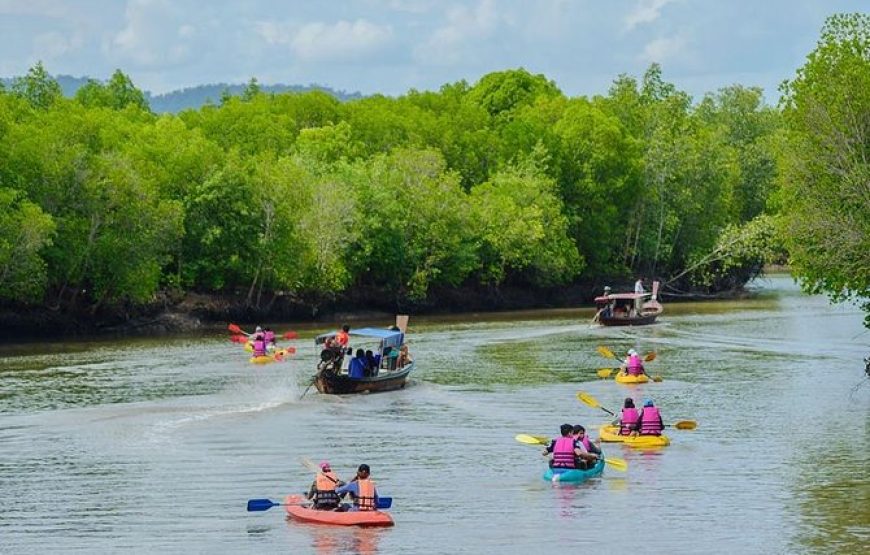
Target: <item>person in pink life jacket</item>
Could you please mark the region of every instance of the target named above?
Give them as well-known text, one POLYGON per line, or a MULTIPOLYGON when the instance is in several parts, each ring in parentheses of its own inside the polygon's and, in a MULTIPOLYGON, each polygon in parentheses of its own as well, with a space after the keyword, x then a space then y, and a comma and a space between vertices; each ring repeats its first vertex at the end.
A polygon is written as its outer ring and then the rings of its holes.
POLYGON ((552 468, 574 469, 577 468, 576 461, 583 453, 572 435, 573 426, 569 424, 562 424, 560 427, 560 437, 551 441, 549 445, 541 455, 546 456, 552 453, 552 458, 549 463, 552 468))
POLYGON ((620 419, 615 422, 620 428, 618 433, 621 435, 630 435, 637 427, 640 421, 639 414, 632 398, 629 397, 624 400, 624 406, 622 410, 620 419))
POLYGON ((254 357, 259 357, 266 356, 266 351, 267 349, 264 332, 258 327, 254 335, 252 343, 253 353, 252 353, 254 357))
POLYGON ((657 436, 662 434, 664 426, 660 412, 651 399, 645 399, 643 408, 640 410, 638 428, 640 435, 653 435, 657 436))
POLYGON ((581 425, 573 425, 572 434, 578 447, 582 447, 583 452, 578 456, 577 467, 583 469, 590 469, 596 464, 602 452, 596 442, 592 442, 585 432, 585 428, 581 425))
POLYGON ((277 349, 275 333, 268 327, 264 329, 263 333, 267 351, 273 351, 277 349))
POLYGON ((621 366, 623 374, 634 376, 645 374, 645 370, 640 357, 634 349, 630 349, 626 358, 622 366, 621 366))

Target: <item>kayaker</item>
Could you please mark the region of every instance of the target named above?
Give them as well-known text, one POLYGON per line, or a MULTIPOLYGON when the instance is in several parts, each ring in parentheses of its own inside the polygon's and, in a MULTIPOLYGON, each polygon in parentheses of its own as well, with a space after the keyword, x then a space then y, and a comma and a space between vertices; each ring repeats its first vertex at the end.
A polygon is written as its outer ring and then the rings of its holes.
POLYGON ((657 436, 662 434, 664 426, 660 412, 651 399, 645 399, 644 405, 639 414, 639 429, 640 435, 653 435, 657 436))
POLYGON ((622 373, 625 375, 637 376, 645 374, 645 370, 640 357, 635 349, 630 349, 626 358, 622 366, 622 373))
POLYGON ((551 441, 549 445, 541 455, 547 456, 552 452, 552 458, 549 462, 551 468, 564 468, 571 469, 576 468, 576 460, 581 457, 584 452, 579 448, 572 434, 574 427, 570 424, 562 424, 560 427, 560 437, 551 441))
POLYGON ((624 402, 624 406, 621 412, 621 417, 617 422, 620 428, 619 433, 621 435, 629 435, 636 429, 639 422, 639 414, 632 398, 627 397, 624 402))
POLYGON ((259 357, 266 356, 266 345, 265 336, 261 328, 257 327, 258 332, 255 332, 254 338, 252 343, 253 351, 253 357, 259 357))
POLYGON ((276 339, 274 331, 267 327, 263 330, 264 338, 266 345, 266 349, 270 351, 274 351, 277 347, 276 343, 276 339))
POLYGON ((585 433, 585 428, 581 425, 573 425, 572 434, 577 445, 582 448, 583 453, 579 454, 578 461, 581 464, 577 467, 587 469, 592 468, 597 462, 601 454, 601 450, 596 443, 591 441, 585 433))
POLYGON ((348 370, 348 377, 357 379, 366 377, 366 361, 365 352, 361 349, 357 349, 356 354, 351 360, 348 370))
POLYGON ((366 464, 361 464, 358 468, 356 479, 345 485, 338 488, 336 492, 340 497, 349 494, 353 500, 353 507, 349 510, 354 511, 371 511, 376 510, 377 506, 378 495, 375 482, 370 479, 370 467, 366 464))
POLYGON ((339 507, 340 503, 340 499, 336 491, 338 487, 344 484, 332 470, 329 461, 324 461, 320 463, 320 470, 317 474, 309 490, 307 497, 313 501, 315 510, 333 510, 339 507))

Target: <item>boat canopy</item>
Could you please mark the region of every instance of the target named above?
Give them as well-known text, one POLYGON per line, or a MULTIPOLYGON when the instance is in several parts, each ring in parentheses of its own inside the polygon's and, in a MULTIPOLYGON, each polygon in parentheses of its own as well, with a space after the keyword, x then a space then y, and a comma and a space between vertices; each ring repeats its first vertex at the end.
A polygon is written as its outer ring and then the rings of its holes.
POLYGON ((642 299, 647 297, 651 297, 652 294, 647 292, 648 293, 635 294, 637 293, 625 293, 611 294, 609 295, 596 297, 594 300, 597 303, 605 303, 610 301, 627 300, 631 300, 642 299))
MULTIPOLYGON (((400 331, 381 328, 361 328, 359 329, 353 329, 348 333, 352 336, 367 338, 378 339, 382 341, 384 347, 400 347, 404 340, 404 334, 400 331)), ((323 343, 328 339, 335 336, 335 332, 332 332, 319 335, 315 339, 315 344, 318 345, 323 343)))

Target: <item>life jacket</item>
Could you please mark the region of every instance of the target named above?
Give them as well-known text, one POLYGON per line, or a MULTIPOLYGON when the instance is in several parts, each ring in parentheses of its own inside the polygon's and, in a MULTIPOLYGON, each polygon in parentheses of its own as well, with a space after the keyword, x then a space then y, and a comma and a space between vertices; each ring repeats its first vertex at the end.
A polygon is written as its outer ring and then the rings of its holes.
POLYGON ((583 438, 580 441, 586 451, 591 453, 591 443, 589 437, 589 436, 584 434, 583 438))
POLYGON ((644 407, 641 412, 641 424, 640 435, 660 435, 662 430, 660 414, 658 407, 644 407))
POLYGON ((641 360, 639 356, 635 354, 630 356, 627 366, 627 374, 635 376, 642 374, 643 370, 643 366, 641 360))
POLYGON ((266 356, 266 343, 264 339, 263 335, 258 334, 255 338, 253 342, 253 354, 255 357, 260 356, 266 356))
POLYGON ((275 333, 272 331, 266 331, 264 334, 264 339, 267 344, 274 343, 275 343, 275 333))
POLYGON ((313 500, 316 506, 338 506, 340 499, 336 491, 338 478, 332 471, 327 472, 321 472, 317 474, 315 481, 315 494, 313 500))
POLYGON ((574 451, 575 447, 575 442, 574 438, 569 436, 570 437, 561 437, 556 440, 553 452, 553 468, 576 468, 575 461, 575 455, 574 451))
POLYGON ((349 342, 349 334, 342 330, 337 332, 335 336, 335 340, 338 345, 342 347, 346 347, 349 342))
POLYGON ((357 481, 359 493, 354 502, 354 505, 361 511, 369 511, 376 510, 375 489, 375 483, 369 479, 360 479, 357 481))
POLYGON ((622 421, 620 431, 620 435, 629 435, 639 420, 639 415, 636 408, 622 408, 622 421))

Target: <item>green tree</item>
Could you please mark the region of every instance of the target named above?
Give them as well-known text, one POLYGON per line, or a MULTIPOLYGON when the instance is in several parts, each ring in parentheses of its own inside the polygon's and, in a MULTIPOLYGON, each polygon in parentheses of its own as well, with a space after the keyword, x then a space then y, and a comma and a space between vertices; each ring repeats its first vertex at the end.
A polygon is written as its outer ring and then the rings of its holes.
POLYGON ((95 80, 91 79, 76 92, 75 98, 84 105, 90 107, 101 107, 119 110, 132 106, 150 113, 150 107, 142 91, 135 87, 129 77, 120 70, 116 70, 110 79, 105 85, 95 80))
POLYGON ((22 301, 38 299, 43 292, 47 279, 45 262, 41 255, 42 249, 51 244, 55 226, 53 219, 36 205, 22 198, 20 192, 5 188, 0 188, 0 298, 22 301))
POLYGON ((828 18, 822 30, 820 40, 794 78, 782 86, 782 103, 786 132, 785 146, 780 162, 781 180, 784 198, 782 205, 783 231, 793 270, 807 290, 827 293, 835 299, 857 298, 863 301, 868 314, 864 324, 870 327, 870 164, 870 22, 870 14, 837 14, 828 18))
POLYGON ((30 68, 25 76, 14 79, 12 85, 12 93, 27 100, 32 106, 42 109, 46 109, 63 97, 62 90, 58 83, 46 70, 41 61, 34 66, 30 68))

